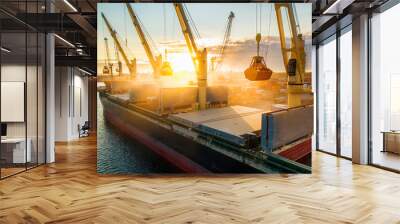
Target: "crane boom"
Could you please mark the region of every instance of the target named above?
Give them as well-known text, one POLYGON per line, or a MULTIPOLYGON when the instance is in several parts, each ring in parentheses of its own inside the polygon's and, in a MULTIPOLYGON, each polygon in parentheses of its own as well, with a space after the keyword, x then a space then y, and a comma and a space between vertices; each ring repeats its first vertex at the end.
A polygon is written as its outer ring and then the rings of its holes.
POLYGON ((207 50, 199 51, 196 44, 192 31, 188 21, 188 18, 181 3, 174 3, 174 6, 178 19, 180 25, 187 45, 190 54, 194 65, 197 76, 198 94, 198 99, 200 110, 206 109, 207 94, 206 89, 207 91, 207 50))
POLYGON ((135 13, 130 3, 126 3, 127 8, 132 22, 134 26, 144 48, 146 54, 152 67, 154 72, 156 73, 158 69, 159 66, 152 52, 149 44, 144 33, 138 18, 135 13))
POLYGON ((108 20, 105 16, 104 13, 101 13, 102 17, 105 22, 106 26, 112 37, 116 45, 124 60, 128 67, 131 76, 135 77, 136 75, 136 66, 135 61, 134 59, 133 64, 128 58, 128 57, 123 49, 121 44, 117 37, 116 32, 112 27, 108 20))
POLYGON ((224 57, 225 51, 228 43, 229 43, 231 31, 232 25, 233 20, 235 16, 233 12, 231 11, 228 17, 228 21, 225 32, 223 42, 219 55, 220 55, 220 59, 217 63, 217 67, 222 64, 224 57))
POLYGON ((198 70, 198 63, 196 58, 199 54, 197 46, 194 38, 193 33, 189 24, 187 16, 184 11, 184 9, 182 3, 174 3, 174 7, 184 36, 188 49, 195 67, 196 71, 198 70))

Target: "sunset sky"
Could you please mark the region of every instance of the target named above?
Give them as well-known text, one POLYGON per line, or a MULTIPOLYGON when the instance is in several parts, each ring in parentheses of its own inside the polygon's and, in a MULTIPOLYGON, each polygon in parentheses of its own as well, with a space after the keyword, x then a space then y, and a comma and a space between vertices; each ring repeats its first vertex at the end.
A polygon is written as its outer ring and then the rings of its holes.
MULTIPOLYGON (((231 55, 232 61, 239 56, 256 54, 255 42, 256 26, 256 3, 233 3, 229 4, 207 3, 187 3, 186 5, 193 19, 200 34, 198 41, 199 48, 207 47, 210 51, 210 55, 213 56, 213 49, 217 49, 222 42, 229 13, 233 11, 235 15, 232 28, 231 37, 231 43, 245 43, 242 47, 235 44, 236 50, 232 49, 226 53, 238 54, 237 56, 231 55)), ((154 42, 160 53, 164 53, 163 48, 172 49, 176 49, 175 53, 171 52, 167 55, 173 65, 175 70, 192 70, 193 66, 186 49, 183 35, 174 9, 172 3, 133 3, 132 6, 142 23, 154 42)), ((104 37, 108 37, 111 53, 111 59, 115 58, 114 44, 101 16, 101 12, 105 12, 104 13, 120 37, 124 44, 128 42, 129 55, 137 58, 139 64, 147 64, 148 60, 134 28, 126 8, 125 4, 117 3, 98 3, 98 61, 104 61, 105 55, 104 37)), ((275 13, 273 8, 273 4, 265 3, 257 3, 261 10, 261 29, 257 30, 264 36, 278 36, 278 32, 275 13)), ((311 33, 311 4, 295 4, 301 32, 309 37, 311 33)), ((276 37, 268 39, 275 39, 275 44, 279 44, 276 37)), ((248 64, 252 58, 247 58, 246 63, 248 64)), ((263 41, 262 46, 267 45, 266 41, 263 41)), ((230 64, 228 55, 226 63, 230 64)), ((279 47, 273 48, 279 51, 279 47)), ((286 16, 284 21, 286 25, 286 16)))

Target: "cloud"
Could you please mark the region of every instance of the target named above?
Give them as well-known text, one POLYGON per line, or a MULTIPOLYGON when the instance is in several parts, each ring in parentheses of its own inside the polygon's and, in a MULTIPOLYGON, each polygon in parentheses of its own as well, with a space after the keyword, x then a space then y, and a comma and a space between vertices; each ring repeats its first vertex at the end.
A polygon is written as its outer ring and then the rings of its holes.
MULTIPOLYGON (((247 38, 245 39, 238 39, 230 41, 225 50, 225 56, 223 62, 220 67, 221 70, 226 71, 244 71, 250 64, 252 59, 257 53, 257 47, 255 38, 247 38)), ((285 70, 283 63, 283 60, 281 52, 280 39, 276 35, 271 37, 263 37, 260 44, 260 56, 263 56, 267 66, 275 72, 281 72, 285 70)), ((204 38, 197 41, 199 48, 207 47, 209 58, 219 55, 222 40, 210 38, 204 38)), ((176 41, 164 42, 160 44, 164 48, 168 49, 169 52, 187 52, 186 42, 183 40, 176 41)), ((306 68, 310 69, 311 65, 310 61, 311 59, 311 35, 305 35, 304 37, 306 44, 306 51, 307 55, 306 64, 306 68)), ((290 38, 286 40, 290 43, 290 38)))

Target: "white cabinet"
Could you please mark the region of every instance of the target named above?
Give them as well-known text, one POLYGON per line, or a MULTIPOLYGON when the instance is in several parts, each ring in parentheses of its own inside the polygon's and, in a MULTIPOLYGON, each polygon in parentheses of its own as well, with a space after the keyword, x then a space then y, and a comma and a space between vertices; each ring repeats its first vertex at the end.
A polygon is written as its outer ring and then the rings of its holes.
POLYGON ((8 150, 12 151, 12 163, 20 163, 31 162, 32 158, 31 147, 32 147, 32 143, 31 139, 28 138, 25 143, 25 138, 9 138, 5 139, 1 140, 2 147, 6 147, 8 150), (27 143, 26 152, 25 149, 25 144, 27 143))

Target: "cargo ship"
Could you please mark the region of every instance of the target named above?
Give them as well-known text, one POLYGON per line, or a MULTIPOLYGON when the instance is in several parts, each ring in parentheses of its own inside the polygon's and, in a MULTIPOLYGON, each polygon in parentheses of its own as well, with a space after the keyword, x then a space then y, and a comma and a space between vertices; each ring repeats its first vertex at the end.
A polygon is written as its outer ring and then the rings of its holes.
POLYGON ((161 88, 154 84, 136 82, 130 84, 131 88, 129 93, 112 93, 106 88, 99 90, 99 96, 104 109, 104 115, 106 120, 120 130, 127 136, 135 140, 184 172, 191 173, 311 173, 311 165, 312 104, 293 108, 277 109, 270 111, 252 107, 237 105, 227 105, 229 90, 223 86, 207 87, 207 109, 199 110, 197 104, 197 87, 193 86, 161 88))
MULTIPOLYGON (((306 77, 310 77, 306 71, 304 40, 302 34, 291 28, 290 37, 290 49, 287 45, 287 40, 281 13, 282 9, 287 10, 291 27, 297 27, 292 5, 285 3, 275 5, 282 57, 285 69, 283 73, 285 87, 281 89, 288 106, 279 107, 262 105, 268 103, 276 103, 275 98, 256 99, 258 95, 271 94, 273 88, 257 88, 241 89, 244 83, 242 79, 211 83, 208 76, 208 65, 211 61, 211 70, 216 78, 214 61, 217 65, 222 62, 224 50, 227 46, 234 13, 229 14, 223 43, 218 58, 208 56, 208 48, 199 48, 193 29, 197 30, 187 8, 182 3, 172 3, 186 43, 187 54, 192 60, 196 81, 181 83, 189 74, 183 75, 173 69, 167 58, 167 49, 164 56, 158 54, 150 47, 151 41, 131 4, 125 4, 132 22, 140 40, 152 69, 151 80, 142 79, 137 71, 137 59, 129 60, 115 31, 105 15, 101 13, 104 22, 129 71, 129 75, 123 76, 120 68, 118 77, 113 75, 111 66, 105 64, 103 73, 110 75, 101 77, 97 80, 105 83, 106 88, 100 91, 100 100, 103 105, 105 119, 129 136, 145 146, 184 172, 195 173, 311 173, 311 137, 313 130, 313 105, 302 102, 308 102, 303 98, 312 97, 311 89, 306 85, 306 77), (163 77, 170 81, 179 81, 180 83, 163 83, 163 77), (260 102, 261 106, 253 105, 260 102)), ((260 85, 275 74, 265 63, 264 57, 260 53, 261 33, 256 33, 257 56, 252 57, 250 66, 244 70, 245 79, 260 85)), ((233 78, 232 70, 227 77, 233 78)), ((107 49, 107 39, 105 43, 107 49)))

